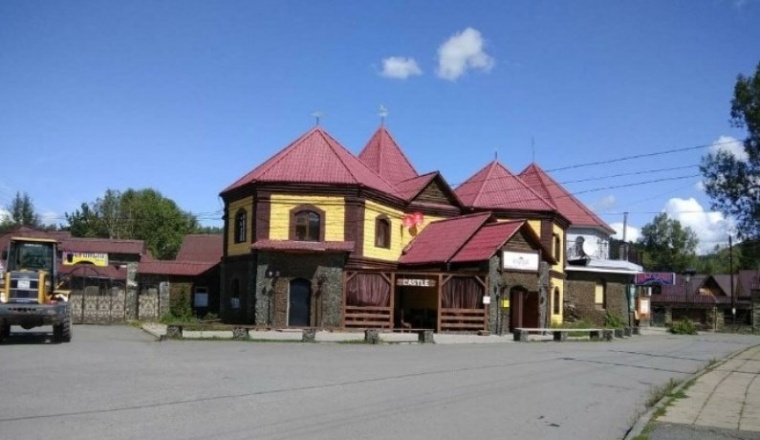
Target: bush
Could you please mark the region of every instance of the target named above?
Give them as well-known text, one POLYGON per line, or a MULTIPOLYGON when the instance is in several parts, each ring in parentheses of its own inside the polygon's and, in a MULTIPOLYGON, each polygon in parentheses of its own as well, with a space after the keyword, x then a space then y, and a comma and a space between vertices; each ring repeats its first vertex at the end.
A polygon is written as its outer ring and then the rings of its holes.
POLYGON ((182 284, 172 284, 170 292, 170 299, 169 312, 161 318, 161 322, 166 323, 180 323, 191 322, 197 320, 192 309, 190 291, 189 286, 182 284))
POLYGON ((672 334, 676 334, 697 335, 697 328, 694 322, 688 319, 682 321, 674 322, 670 330, 672 334))
POLYGON ((604 327, 609 328, 622 328, 626 327, 626 324, 622 317, 616 314, 610 313, 606 313, 604 320, 604 327))

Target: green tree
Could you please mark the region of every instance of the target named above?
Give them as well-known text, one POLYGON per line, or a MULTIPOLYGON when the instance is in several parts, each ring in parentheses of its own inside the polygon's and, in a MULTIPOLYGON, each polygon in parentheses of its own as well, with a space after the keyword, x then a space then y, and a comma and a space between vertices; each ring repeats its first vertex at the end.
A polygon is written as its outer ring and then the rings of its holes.
POLYGON ((739 270, 745 269, 742 264, 743 259, 742 252, 742 248, 737 245, 733 245, 732 250, 726 245, 716 245, 711 253, 699 257, 696 266, 697 273, 714 275, 717 274, 729 274, 733 268, 734 274, 739 270))
POLYGON ((14 198, 7 207, 9 216, 3 219, 2 223, 0 223, 0 231, 5 232, 18 226, 25 226, 33 228, 40 228, 43 226, 39 216, 36 211, 30 196, 25 192, 23 193, 17 192, 14 198))
POLYGON ((175 202, 162 196, 158 191, 152 189, 134 190, 130 189, 121 194, 121 212, 126 221, 127 226, 126 230, 130 238, 144 240, 154 256, 160 259, 173 259, 176 255, 183 240, 186 235, 195 231, 198 226, 197 220, 193 215, 178 208, 175 202))
POLYGON ((663 213, 656 216, 653 221, 642 228, 638 242, 644 254, 643 265, 647 271, 663 271, 680 273, 696 263, 696 250, 698 243, 697 236, 691 228, 682 226, 678 220, 668 218, 667 214, 663 213))
POLYGON ((185 236, 196 231, 199 224, 193 215, 180 209, 175 202, 165 197, 155 189, 128 190, 121 192, 108 189, 104 196, 89 204, 85 203, 73 213, 66 216, 72 236, 144 240, 148 248, 157 259, 174 259, 185 236))
POLYGON ((734 218, 737 222, 738 239, 760 239, 760 179, 756 176, 760 176, 760 64, 759 62, 753 76, 739 75, 736 82, 731 107, 731 122, 735 127, 747 129, 747 136, 743 142, 743 148, 746 156, 739 157, 724 149, 703 157, 700 167, 706 192, 711 199, 712 208, 718 210, 728 217, 734 218))

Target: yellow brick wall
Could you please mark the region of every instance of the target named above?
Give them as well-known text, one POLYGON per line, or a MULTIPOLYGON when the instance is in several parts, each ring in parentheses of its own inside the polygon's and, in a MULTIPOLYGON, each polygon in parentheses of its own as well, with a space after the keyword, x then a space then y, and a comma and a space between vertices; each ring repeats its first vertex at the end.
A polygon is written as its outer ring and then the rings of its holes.
POLYGON ((368 200, 365 204, 364 227, 363 233, 364 241, 363 255, 366 257, 388 261, 396 261, 400 258, 403 248, 430 223, 436 221, 443 219, 443 217, 431 216, 425 215, 422 224, 410 229, 404 228, 402 220, 405 213, 397 209, 391 208, 368 200), (377 216, 385 214, 391 222, 391 245, 389 249, 383 248, 379 248, 375 246, 375 224, 377 216))
POLYGON ((564 281, 560 278, 556 278, 552 277, 550 284, 550 290, 549 294, 550 300, 551 322, 559 324, 563 322, 563 316, 564 286, 564 281), (559 288, 559 313, 557 314, 554 313, 555 309, 555 301, 554 294, 555 288, 559 288))
POLYGON ((290 222, 290 213, 293 208, 302 205, 312 205, 324 211, 323 227, 325 227, 325 241, 345 241, 345 199, 341 197, 329 196, 281 195, 273 194, 271 198, 270 225, 269 237, 273 240, 289 240, 290 222))
MULTIPOLYGON (((564 272, 564 267, 563 262, 565 258, 566 247, 564 242, 565 236, 565 232, 560 226, 555 223, 552 228, 554 236, 555 234, 560 240, 559 246, 560 250, 559 260, 556 264, 552 266, 552 270, 562 273, 564 272)), ((554 237, 552 237, 552 245, 551 252, 556 259, 558 255, 554 255, 554 237)))
POLYGON ((254 214, 253 211, 253 197, 247 197, 232 202, 228 205, 227 212, 227 243, 228 247, 227 252, 227 256, 247 254, 251 251, 251 246, 253 230, 252 226, 254 214), (235 218, 239 209, 246 209, 246 241, 239 243, 235 243, 235 218))

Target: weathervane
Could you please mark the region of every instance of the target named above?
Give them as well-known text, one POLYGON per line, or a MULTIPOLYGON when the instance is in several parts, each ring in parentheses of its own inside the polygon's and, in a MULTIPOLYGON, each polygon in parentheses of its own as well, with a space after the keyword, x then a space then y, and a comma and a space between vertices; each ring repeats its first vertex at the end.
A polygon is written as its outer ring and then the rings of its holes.
POLYGON ((389 113, 388 109, 383 105, 380 105, 379 111, 379 115, 381 119, 381 125, 384 125, 386 119, 389 113))
POLYGON ((320 124, 320 119, 323 115, 324 114, 320 111, 316 111, 312 113, 311 116, 315 118, 315 125, 319 126, 320 124))

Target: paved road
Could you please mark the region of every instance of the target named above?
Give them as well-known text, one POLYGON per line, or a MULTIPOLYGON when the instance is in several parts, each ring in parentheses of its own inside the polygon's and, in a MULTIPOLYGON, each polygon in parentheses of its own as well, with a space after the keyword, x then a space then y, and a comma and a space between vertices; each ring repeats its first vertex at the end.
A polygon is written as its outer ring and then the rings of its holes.
POLYGON ((41 338, 16 337, 0 349, 0 439, 210 439, 447 439, 482 438, 545 439, 621 439, 653 387, 673 377, 685 378, 711 360, 759 342, 757 337, 721 335, 679 336, 642 336, 616 342, 587 342, 463 345, 392 345, 265 343, 227 341, 156 341, 141 330, 125 327, 76 326, 72 344, 48 344, 41 338))

